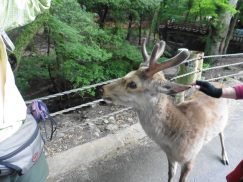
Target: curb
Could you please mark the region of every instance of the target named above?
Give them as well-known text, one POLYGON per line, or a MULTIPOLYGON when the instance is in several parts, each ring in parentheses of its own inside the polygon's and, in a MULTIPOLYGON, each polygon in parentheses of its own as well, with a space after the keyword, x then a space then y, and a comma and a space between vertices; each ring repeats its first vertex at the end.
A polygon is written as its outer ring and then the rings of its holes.
POLYGON ((140 124, 137 123, 123 130, 118 131, 116 134, 111 134, 105 137, 89 142, 79 146, 77 146, 68 150, 55 155, 55 156, 48 158, 47 157, 47 161, 49 166, 49 174, 47 182, 65 181, 67 178, 67 176, 77 169, 85 170, 88 167, 94 162, 101 160, 110 155, 121 148, 123 148, 131 145, 138 144, 139 140, 140 140, 146 137, 146 135, 143 130, 140 124))

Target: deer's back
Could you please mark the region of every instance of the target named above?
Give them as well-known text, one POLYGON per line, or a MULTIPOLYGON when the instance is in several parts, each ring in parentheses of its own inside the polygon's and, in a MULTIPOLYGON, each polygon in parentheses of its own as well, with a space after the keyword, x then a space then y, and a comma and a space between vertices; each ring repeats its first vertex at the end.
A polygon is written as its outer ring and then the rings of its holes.
POLYGON ((198 91, 189 99, 181 104, 177 105, 177 107, 180 112, 173 111, 173 116, 176 121, 173 122, 173 118, 171 118, 169 122, 174 123, 167 129, 176 131, 177 138, 175 140, 171 137, 170 149, 167 153, 176 160, 180 162, 187 161, 194 158, 201 149, 203 145, 207 143, 224 130, 228 120, 228 105, 226 99, 218 99, 210 97, 198 91))
POLYGON ((205 143, 206 142, 210 141, 213 137, 217 135, 224 130, 228 120, 228 104, 226 99, 221 98, 219 99, 210 97, 198 91, 193 95, 193 96, 183 103, 178 105, 178 107, 185 115, 188 119, 189 125, 191 127, 197 132, 201 134, 204 139, 205 143))

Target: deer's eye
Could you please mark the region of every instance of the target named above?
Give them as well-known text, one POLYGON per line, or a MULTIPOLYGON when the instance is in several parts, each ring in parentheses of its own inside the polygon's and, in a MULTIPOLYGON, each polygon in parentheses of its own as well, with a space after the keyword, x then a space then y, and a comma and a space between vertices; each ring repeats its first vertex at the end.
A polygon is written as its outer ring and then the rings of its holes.
POLYGON ((136 89, 137 87, 136 83, 132 81, 128 83, 127 86, 128 87, 132 89, 136 89))

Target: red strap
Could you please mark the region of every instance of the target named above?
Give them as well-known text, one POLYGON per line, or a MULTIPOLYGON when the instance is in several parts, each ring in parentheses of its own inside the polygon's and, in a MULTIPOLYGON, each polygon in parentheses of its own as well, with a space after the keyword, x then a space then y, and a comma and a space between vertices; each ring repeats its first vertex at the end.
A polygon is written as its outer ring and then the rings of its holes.
POLYGON ((243 159, 238 165, 231 173, 226 176, 227 182, 240 182, 241 179, 243 179, 243 159))

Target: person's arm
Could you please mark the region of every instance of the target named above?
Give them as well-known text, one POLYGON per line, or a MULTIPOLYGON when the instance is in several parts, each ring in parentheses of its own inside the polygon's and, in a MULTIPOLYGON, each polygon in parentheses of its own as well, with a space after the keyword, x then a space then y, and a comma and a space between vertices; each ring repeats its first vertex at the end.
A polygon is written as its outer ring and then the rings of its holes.
POLYGON ((225 98, 236 99, 237 99, 235 89, 231 87, 227 87, 229 88, 224 88, 222 89, 222 93, 221 97, 225 98))
POLYGON ((212 97, 218 98, 222 97, 222 98, 239 99, 243 99, 243 85, 238 85, 234 87, 221 88, 217 88, 213 85, 206 81, 196 81, 196 84, 199 90, 212 97))

